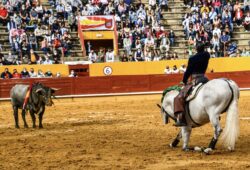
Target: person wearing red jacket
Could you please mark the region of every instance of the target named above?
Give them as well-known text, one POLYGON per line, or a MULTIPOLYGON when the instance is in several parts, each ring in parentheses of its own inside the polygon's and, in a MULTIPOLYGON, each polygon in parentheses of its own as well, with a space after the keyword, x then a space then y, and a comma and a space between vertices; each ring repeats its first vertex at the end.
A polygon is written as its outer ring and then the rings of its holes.
POLYGON ((3 6, 0 4, 0 23, 2 23, 5 27, 7 25, 8 13, 7 9, 3 6))
POLYGON ((242 23, 243 13, 241 9, 239 8, 235 11, 235 15, 234 20, 236 22, 237 26, 240 26, 242 23))

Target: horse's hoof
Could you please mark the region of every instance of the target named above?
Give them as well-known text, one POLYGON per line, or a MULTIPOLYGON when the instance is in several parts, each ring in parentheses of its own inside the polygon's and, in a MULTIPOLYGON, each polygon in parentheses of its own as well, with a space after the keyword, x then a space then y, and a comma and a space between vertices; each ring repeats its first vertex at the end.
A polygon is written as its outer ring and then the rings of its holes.
POLYGON ((17 129, 21 128, 19 126, 15 126, 16 130, 17 129))
POLYGON ((33 128, 36 128, 38 126, 34 125, 33 124, 33 128))
POLYGON ((210 148, 206 148, 206 150, 205 148, 203 152, 206 154, 210 154, 213 150, 210 148))
POLYGON ((43 126, 39 126, 39 129, 43 129, 43 126))
POLYGON ((232 152, 234 149, 233 148, 229 146, 228 149, 228 150, 232 152))
POLYGON ((183 148, 182 150, 186 152, 190 151, 190 148, 183 148))
POLYGON ((202 148, 197 146, 195 146, 194 149, 194 151, 201 152, 202 152, 202 148))
POLYGON ((28 125, 24 125, 24 128, 28 128, 28 125))

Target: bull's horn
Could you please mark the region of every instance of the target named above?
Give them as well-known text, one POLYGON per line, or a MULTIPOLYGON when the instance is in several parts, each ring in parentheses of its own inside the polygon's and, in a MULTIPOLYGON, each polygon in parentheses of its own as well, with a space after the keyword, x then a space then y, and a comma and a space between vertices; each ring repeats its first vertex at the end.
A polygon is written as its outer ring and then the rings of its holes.
POLYGON ((40 88, 36 90, 36 94, 37 93, 43 90, 44 89, 40 88))
POLYGON ((61 89, 57 88, 51 88, 51 90, 52 90, 56 91, 61 89))

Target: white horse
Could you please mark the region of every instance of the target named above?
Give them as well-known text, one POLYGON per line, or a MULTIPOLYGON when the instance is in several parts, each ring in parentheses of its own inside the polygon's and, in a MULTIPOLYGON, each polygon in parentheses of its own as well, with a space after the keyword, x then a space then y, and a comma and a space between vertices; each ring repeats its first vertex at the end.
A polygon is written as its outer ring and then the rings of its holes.
MULTIPOLYGON (((218 139, 222 131, 219 120, 220 120, 220 116, 223 112, 227 111, 226 124, 222 137, 225 145, 229 150, 234 150, 236 141, 238 137, 239 133, 238 103, 239 95, 239 89, 237 85, 234 81, 225 79, 215 79, 206 83, 200 90, 195 98, 189 102, 189 114, 186 114, 187 126, 181 127, 181 131, 179 132, 177 136, 174 140, 170 145, 172 147, 176 147, 182 137, 183 139, 183 150, 189 150, 188 144, 192 128, 200 126, 205 124, 210 121, 214 129, 214 135, 208 147, 202 151, 208 153, 214 149, 218 139)), ((174 99, 178 94, 179 92, 175 90, 172 90, 165 95, 163 99, 161 108, 163 116, 167 116, 174 119, 174 99)), ((195 146, 194 150, 201 150, 201 148, 195 146)))

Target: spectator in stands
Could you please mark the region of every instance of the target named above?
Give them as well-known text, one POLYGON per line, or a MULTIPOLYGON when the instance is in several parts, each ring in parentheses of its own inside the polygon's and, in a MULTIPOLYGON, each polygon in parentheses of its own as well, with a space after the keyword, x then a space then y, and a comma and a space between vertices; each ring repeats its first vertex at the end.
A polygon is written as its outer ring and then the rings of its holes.
POLYGON ((227 46, 230 41, 230 36, 225 33, 227 32, 223 31, 223 33, 220 39, 220 41, 222 45, 222 49, 223 49, 227 46))
POLYGON ((12 74, 9 72, 8 68, 5 68, 4 72, 1 73, 1 78, 4 79, 8 79, 12 78, 12 74))
POLYGON ((250 22, 250 12, 248 12, 244 20, 244 23, 243 24, 246 32, 250 31, 250 24, 249 26, 250 22))
POLYGON ((113 51, 109 48, 107 52, 106 51, 105 60, 107 62, 114 62, 114 51, 113 51))
POLYGON ((29 21, 29 19, 28 15, 29 15, 27 10, 26 9, 25 5, 23 4, 21 8, 20 13, 19 13, 21 18, 24 23, 28 23, 29 21))
POLYGON ((166 34, 163 34, 161 39, 160 46, 160 52, 163 53, 168 52, 170 47, 170 41, 166 36, 166 34))
POLYGON ((49 70, 48 69, 46 73, 45 71, 45 75, 44 73, 45 77, 53 77, 53 75, 51 71, 49 70))
POLYGON ((30 21, 34 23, 35 22, 36 23, 38 19, 38 14, 36 10, 35 11, 35 7, 32 7, 31 11, 30 12, 30 16, 29 14, 30 18, 30 21))
POLYGON ((246 10, 250 11, 250 0, 244 0, 244 12, 248 11, 246 10))
POLYGON ((179 72, 179 70, 176 65, 174 65, 172 71, 173 74, 178 74, 179 72))
POLYGON ((47 54, 45 54, 45 60, 43 62, 44 65, 53 64, 53 62, 50 58, 50 56, 47 52, 47 54))
POLYGON ((36 36, 35 37, 34 33, 30 33, 32 34, 29 36, 29 41, 30 49, 36 50, 38 47, 36 36))
POLYGON ((138 49, 137 50, 134 55, 135 62, 136 61, 144 61, 144 57, 143 53, 140 48, 138 49))
POLYGON ((95 62, 99 63, 104 62, 105 58, 105 53, 103 48, 100 48, 100 49, 97 55, 97 61, 95 62))
POLYGON ((72 32, 74 31, 72 30, 77 31, 78 27, 77 29, 77 23, 76 16, 73 14, 71 12, 68 18, 68 23, 70 27, 71 32, 72 32))
POLYGON ((29 75, 30 78, 36 78, 37 76, 37 74, 34 70, 34 68, 30 68, 29 75))
POLYGON ((59 72, 57 72, 55 77, 58 78, 62 77, 61 76, 61 73, 59 72))
POLYGON ((174 52, 172 56, 173 61, 174 60, 179 59, 177 52, 174 52))
POLYGON ((97 56, 95 52, 93 51, 95 50, 91 50, 88 57, 89 61, 92 61, 90 62, 95 63, 97 59, 97 56))
POLYGON ((13 29, 16 29, 17 27, 16 23, 14 21, 12 16, 11 15, 10 20, 7 24, 7 28, 9 32, 13 29))
POLYGON ((86 53, 86 55, 90 55, 88 54, 90 53, 92 49, 92 45, 91 45, 90 41, 88 41, 85 47, 86 53))
POLYGON ((61 43, 60 39, 57 37, 56 36, 53 42, 53 48, 56 50, 58 50, 59 46, 60 48, 62 44, 61 43))
POLYGON ((21 78, 21 74, 19 73, 18 73, 17 69, 13 69, 12 78, 16 79, 21 78))
MULTIPOLYGON (((213 47, 213 49, 216 53, 217 55, 220 49, 220 40, 217 34, 215 33, 213 36, 212 41, 211 39, 211 43, 213 47)), ((215 56, 218 57, 218 55, 215 56)))
POLYGON ((172 74, 172 71, 169 66, 166 66, 165 70, 164 68, 164 73, 167 74, 172 74))
POLYGON ((184 64, 182 64, 179 69, 180 73, 185 73, 186 71, 186 65, 184 64))
POLYGON ((144 56, 147 56, 149 52, 151 52, 153 50, 154 46, 154 40, 151 35, 148 35, 148 36, 145 41, 144 44, 144 56))
POLYGON ((249 51, 245 50, 247 49, 245 48, 244 47, 240 56, 243 57, 249 57, 250 55, 249 51))
POLYGON ((73 70, 71 70, 69 76, 67 77, 78 77, 76 72, 73 70))
POLYGON ((25 67, 24 67, 22 71, 21 72, 21 77, 24 78, 29 78, 29 73, 25 67))
POLYGON ((36 29, 35 28, 34 33, 38 41, 44 40, 43 39, 43 31, 40 26, 39 24, 36 29))
POLYGON ((237 48, 237 44, 235 43, 230 42, 228 48, 227 49, 227 53, 229 57, 235 57, 236 56, 237 48))
POLYGON ((22 56, 28 56, 30 52, 30 47, 27 43, 27 41, 22 41, 20 45, 21 53, 22 56))
MULTIPOLYGON (((121 58, 121 60, 120 58, 121 62, 128 62, 129 60, 128 56, 124 53, 121 58)), ((132 54, 129 55, 132 57, 132 54)))
POLYGON ((40 69, 39 68, 37 75, 38 78, 44 78, 45 76, 42 70, 40 69))
MULTIPOLYGON (((59 55, 57 50, 54 50, 52 56, 53 60, 59 62, 61 60, 60 55, 59 55)), ((55 62, 55 64, 56 64, 56 63, 55 62)))
POLYGON ((0 23, 2 23, 4 27, 7 23, 8 19, 8 17, 9 15, 7 10, 4 6, 0 4, 0 23))
POLYGON ((36 64, 37 60, 39 59, 39 55, 35 52, 34 51, 33 49, 30 49, 29 60, 30 58, 31 64, 36 64))
POLYGON ((123 40, 123 46, 126 53, 128 56, 131 52, 131 49, 132 43, 131 39, 128 34, 127 34, 125 38, 123 40))
POLYGON ((60 2, 59 3, 56 7, 57 14, 57 18, 62 19, 65 17, 64 12, 65 12, 65 8, 63 4, 60 2))
POLYGON ((42 50, 44 54, 48 53, 49 49, 48 43, 46 38, 45 37, 41 43, 41 50, 42 50))
POLYGON ((243 17, 243 13, 241 9, 242 8, 238 8, 235 13, 234 21, 236 22, 237 26, 241 26, 243 17))
POLYGON ((170 46, 173 46, 175 41, 175 32, 174 34, 173 29, 171 29, 169 34, 170 46))

